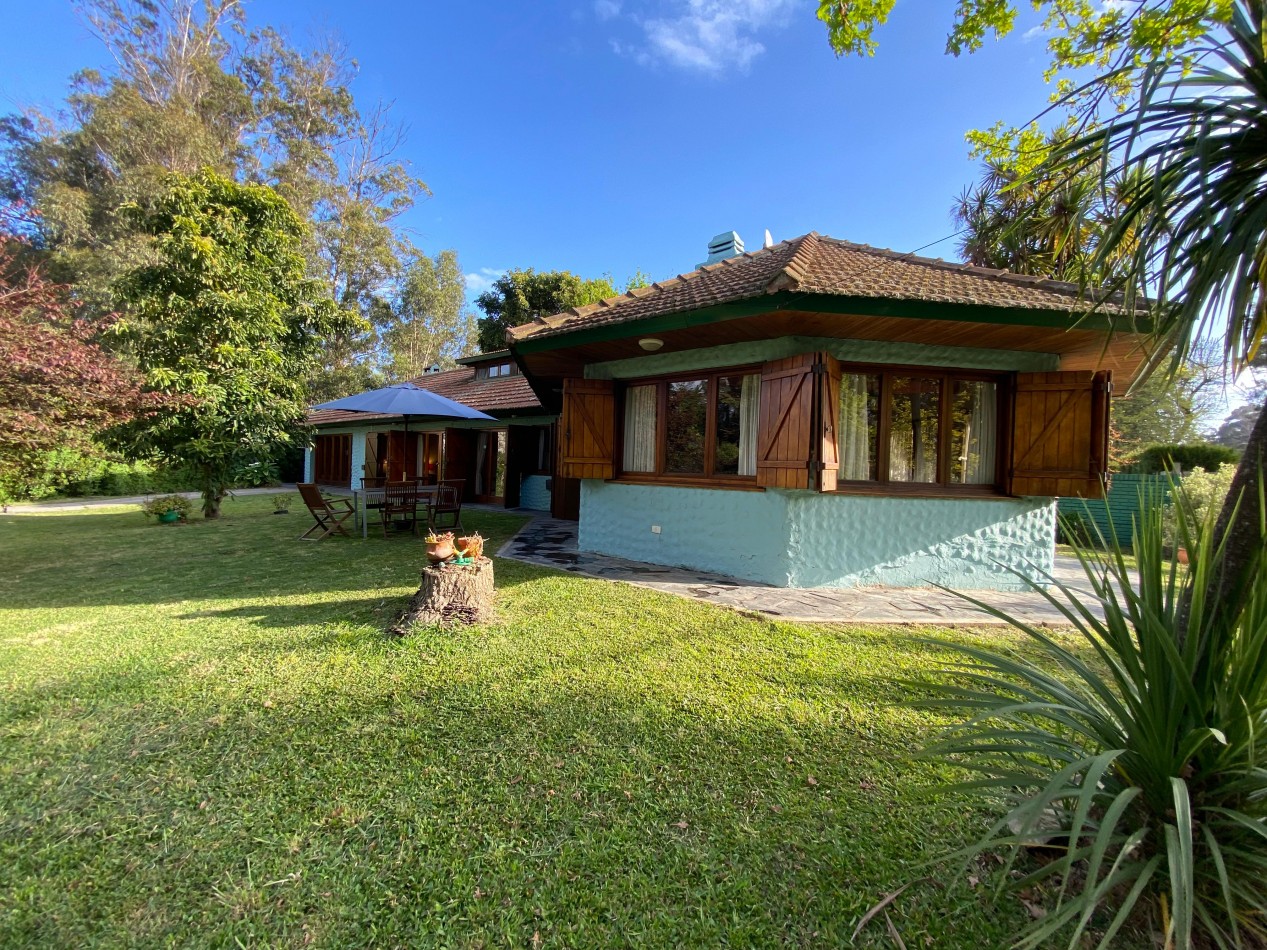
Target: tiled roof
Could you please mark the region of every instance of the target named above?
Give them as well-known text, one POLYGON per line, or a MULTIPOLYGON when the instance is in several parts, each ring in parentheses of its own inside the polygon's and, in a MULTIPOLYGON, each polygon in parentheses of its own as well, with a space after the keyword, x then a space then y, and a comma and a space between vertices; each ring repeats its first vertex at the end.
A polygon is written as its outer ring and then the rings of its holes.
MULTIPOLYGON (((468 407, 492 414, 502 412, 539 410, 542 406, 524 376, 519 375, 476 381, 474 367, 462 366, 452 370, 422 375, 408 381, 417 386, 462 403, 468 407)), ((395 416, 334 410, 313 410, 308 413, 307 422, 313 425, 323 425, 364 422, 388 418, 400 418, 395 416)))
MULTIPOLYGON (((810 233, 770 247, 732 258, 621 295, 510 329, 512 341, 557 335, 579 329, 631 321, 749 299, 781 291, 1036 310, 1073 312, 1086 309, 1087 301, 1076 284, 1014 274, 1005 271, 914 256, 810 233)), ((1110 313, 1118 309, 1111 304, 1102 307, 1110 313)))

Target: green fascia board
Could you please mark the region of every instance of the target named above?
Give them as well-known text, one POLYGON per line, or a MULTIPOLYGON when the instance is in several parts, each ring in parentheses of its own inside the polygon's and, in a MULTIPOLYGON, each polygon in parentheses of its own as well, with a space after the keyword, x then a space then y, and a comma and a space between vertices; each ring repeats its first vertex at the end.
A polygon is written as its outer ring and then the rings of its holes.
POLYGON ((1080 329, 1107 332, 1149 333, 1152 322, 1138 316, 1133 322, 1121 317, 1130 326, 1114 326, 1114 319, 1102 314, 936 302, 854 297, 785 291, 715 306, 654 316, 639 320, 599 325, 537 339, 531 336, 512 345, 512 352, 521 355, 674 330, 757 315, 778 310, 789 310, 891 317, 1061 329, 1080 329))

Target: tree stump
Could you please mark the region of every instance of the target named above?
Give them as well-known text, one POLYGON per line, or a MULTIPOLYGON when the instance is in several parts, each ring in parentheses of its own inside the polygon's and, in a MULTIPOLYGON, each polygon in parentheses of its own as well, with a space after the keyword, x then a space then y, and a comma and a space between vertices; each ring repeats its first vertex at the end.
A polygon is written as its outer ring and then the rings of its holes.
POLYGON ((482 622, 491 616, 494 587, 494 574, 492 560, 482 556, 467 566, 445 563, 428 565, 421 573, 421 587, 390 632, 397 636, 406 635, 415 625, 457 624, 473 624, 482 622))

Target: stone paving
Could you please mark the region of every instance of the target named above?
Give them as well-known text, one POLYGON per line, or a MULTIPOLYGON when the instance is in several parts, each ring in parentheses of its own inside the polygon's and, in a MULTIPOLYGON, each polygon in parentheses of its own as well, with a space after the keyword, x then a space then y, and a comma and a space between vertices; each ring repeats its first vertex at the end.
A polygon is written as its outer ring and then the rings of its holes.
MULTIPOLYGON (((538 516, 498 551, 501 556, 597 578, 626 582, 680 596, 783 619, 804 622, 953 625, 970 626, 1004 623, 955 595, 933 588, 901 588, 867 587, 844 589, 788 589, 680 567, 668 567, 578 551, 576 523, 538 516)), ((962 592, 1036 625, 1064 625, 1068 621, 1037 592, 1007 592, 981 590, 962 592)), ((1057 557, 1054 578, 1091 598, 1084 573, 1075 558, 1057 557)))

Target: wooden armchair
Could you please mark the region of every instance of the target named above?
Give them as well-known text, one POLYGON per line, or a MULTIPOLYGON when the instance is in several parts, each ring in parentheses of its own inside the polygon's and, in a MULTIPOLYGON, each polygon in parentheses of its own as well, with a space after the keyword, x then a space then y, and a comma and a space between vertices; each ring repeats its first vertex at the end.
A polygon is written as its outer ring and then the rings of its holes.
POLYGON ((435 494, 434 502, 428 507, 428 526, 431 531, 455 531, 464 530, 461 521, 462 499, 465 479, 441 480, 435 494), (443 519, 446 523, 441 523, 443 519))
POLYGON ((380 514, 385 539, 389 535, 389 528, 400 519, 400 523, 409 525, 414 535, 418 535, 418 517, 417 510, 419 495, 415 482, 411 480, 397 483, 390 483, 385 486, 380 514))
POLYGON ((355 509, 349 500, 341 498, 331 498, 323 495, 315 483, 298 483, 297 488, 303 501, 315 520, 315 524, 298 539, 318 541, 336 532, 351 537, 343 523, 355 516, 355 509))

